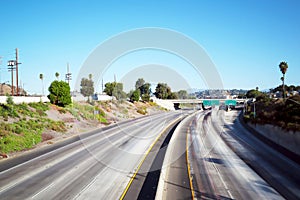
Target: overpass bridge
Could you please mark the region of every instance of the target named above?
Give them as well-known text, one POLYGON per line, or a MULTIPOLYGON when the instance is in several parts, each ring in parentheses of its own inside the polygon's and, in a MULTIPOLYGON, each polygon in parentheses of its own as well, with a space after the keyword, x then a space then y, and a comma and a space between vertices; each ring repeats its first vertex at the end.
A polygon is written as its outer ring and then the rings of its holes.
POLYGON ((217 106, 222 104, 230 106, 235 106, 239 103, 243 103, 248 100, 246 99, 159 99, 153 98, 152 100, 159 105, 169 110, 174 110, 179 109, 179 105, 182 104, 197 104, 205 106, 217 106))

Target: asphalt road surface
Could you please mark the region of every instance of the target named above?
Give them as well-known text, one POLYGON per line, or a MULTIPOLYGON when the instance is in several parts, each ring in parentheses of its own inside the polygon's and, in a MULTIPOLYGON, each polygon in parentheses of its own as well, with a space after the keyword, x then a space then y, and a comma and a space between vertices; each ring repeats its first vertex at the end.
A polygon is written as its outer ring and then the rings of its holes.
POLYGON ((9 161, 0 162, 0 199, 158 199, 254 199, 300 199, 300 166, 257 138, 244 128, 238 119, 238 111, 227 112, 214 108, 212 110, 195 112, 181 111, 158 114, 122 123, 84 135, 48 151, 35 152, 30 156, 22 157, 9 161))
MULTIPOLYGON (((119 199, 132 175, 149 147, 164 130, 174 121, 184 115, 179 111, 177 112, 164 113, 146 117, 136 120, 121 124, 105 130, 101 129, 97 132, 88 137, 84 137, 79 140, 28 160, 0 172, 0 199, 95 199, 119 199)), ((1 162, 0 164, 5 166, 5 162, 1 162)))
POLYGON ((188 134, 188 154, 191 168, 190 177, 193 186, 194 198, 205 199, 300 199, 300 179, 299 174, 300 166, 291 160, 257 139, 242 126, 238 119, 238 111, 232 111, 227 112, 214 109, 210 111, 201 112, 190 122, 188 134))

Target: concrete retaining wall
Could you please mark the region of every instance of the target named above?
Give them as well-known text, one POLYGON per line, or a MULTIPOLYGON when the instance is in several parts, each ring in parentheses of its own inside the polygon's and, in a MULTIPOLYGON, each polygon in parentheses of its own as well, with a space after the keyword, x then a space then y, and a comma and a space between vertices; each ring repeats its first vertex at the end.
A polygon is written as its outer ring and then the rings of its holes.
MULTIPOLYGON (((46 96, 40 97, 33 97, 17 96, 13 96, 13 100, 15 104, 25 103, 29 103, 40 102, 40 101, 45 102, 49 102, 49 100, 46 96)), ((0 96, 0 103, 6 104, 7 97, 5 96, 0 96)))
POLYGON ((278 127, 277 127, 270 125, 256 125, 248 123, 248 125, 254 129, 260 134, 274 142, 279 145, 297 154, 298 155, 300 155, 300 132, 285 131, 278 127))
MULTIPOLYGON (((37 97, 19 96, 13 96, 13 100, 15 104, 25 103, 29 103, 40 102, 40 101, 45 102, 50 102, 48 98, 45 96, 41 97, 37 97)), ((98 101, 108 101, 113 99, 113 97, 106 95, 98 95, 98 101)), ((87 101, 88 98, 81 95, 82 96, 78 96, 72 97, 73 102, 74 101, 87 101)), ((0 103, 6 104, 7 97, 5 96, 0 96, 0 103)))
POLYGON ((153 102, 162 107, 167 109, 168 110, 175 110, 174 106, 174 102, 173 104, 172 102, 159 99, 155 98, 150 98, 154 101, 153 102))

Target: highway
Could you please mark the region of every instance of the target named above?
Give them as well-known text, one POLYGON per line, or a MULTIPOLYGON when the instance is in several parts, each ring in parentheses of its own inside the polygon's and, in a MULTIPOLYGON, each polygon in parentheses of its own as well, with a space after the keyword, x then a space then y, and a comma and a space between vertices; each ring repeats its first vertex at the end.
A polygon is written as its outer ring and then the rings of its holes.
POLYGON ((165 158, 156 195, 156 200, 163 199, 300 199, 300 178, 299 174, 300 166, 291 160, 257 139, 243 127, 238 119, 238 111, 232 111, 226 112, 216 108, 211 111, 201 111, 186 118, 182 121, 175 131, 169 145, 165 158))
MULTIPOLYGON (((124 191, 137 167, 145 155, 149 148, 166 129, 173 123, 179 120, 185 115, 180 111, 174 112, 158 114, 123 123, 108 129, 103 130, 101 129, 88 137, 83 137, 79 140, 18 164, 7 169, 3 169, 0 173, 0 199, 101 199, 118 199, 124 191)), ((5 165, 5 162, 0 162, 0 169, 1 165, 5 165)))
POLYGON ((43 153, 34 153, 32 157, 22 158, 15 158, 13 162, 0 162, 0 199, 142 199, 262 199, 300 199, 300 166, 271 147, 262 142, 245 129, 238 118, 238 111, 232 111, 226 112, 215 107, 211 110, 201 111, 177 111, 158 114, 116 124, 81 136, 77 139, 43 153))
MULTIPOLYGON (((242 160, 235 154, 223 140, 222 136, 225 132, 224 127, 226 124, 222 119, 226 113, 223 111, 219 111, 213 110, 212 112, 202 113, 197 116, 196 120, 192 121, 189 140, 189 152, 191 163, 191 175, 193 178, 193 182, 196 198, 209 199, 282 199, 281 195, 277 192, 242 160), (221 112, 224 115, 220 115, 221 112)), ((248 152, 242 152, 247 156, 248 156, 248 152)))

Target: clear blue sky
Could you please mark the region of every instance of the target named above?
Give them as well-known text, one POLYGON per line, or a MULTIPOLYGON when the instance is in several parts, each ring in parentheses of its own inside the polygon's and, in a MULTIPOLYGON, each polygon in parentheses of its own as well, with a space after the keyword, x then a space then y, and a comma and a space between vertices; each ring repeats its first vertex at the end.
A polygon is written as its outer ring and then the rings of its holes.
MULTIPOLYGON (((149 27, 157 27, 171 29, 186 35, 194 40, 205 49, 207 53, 213 61, 223 80, 224 88, 238 88, 251 89, 257 86, 261 89, 267 89, 279 85, 281 76, 278 65, 281 61, 287 61, 289 66, 286 76, 287 84, 300 85, 300 0, 247 0, 243 1, 237 0, 224 1, 219 0, 211 1, 206 0, 184 1, 155 0, 147 1, 130 0, 116 1, 78 0, 45 0, 41 1, 35 0, 0 0, 0 56, 2 56, 1 73, 1 82, 10 81, 10 75, 7 71, 6 61, 14 58, 14 49, 19 47, 20 55, 20 78, 26 90, 32 93, 41 93, 41 83, 38 75, 43 72, 45 79, 45 88, 49 86, 50 82, 55 79, 54 73, 58 71, 63 79, 68 61, 75 80, 81 66, 90 53, 103 41, 121 32, 138 28, 149 27)), ((202 88, 203 86, 194 76, 189 83, 192 88, 202 88)), ((113 81, 113 73, 122 76, 117 69, 104 77, 104 81, 113 81)), ((122 71, 130 70, 130 66, 123 66, 122 71)))

